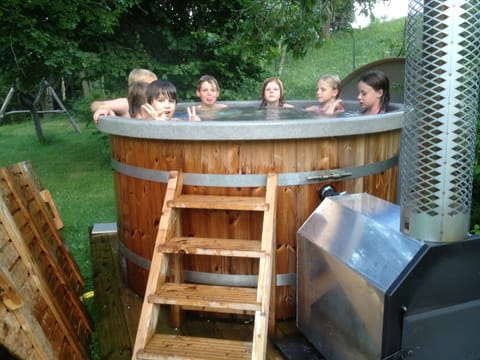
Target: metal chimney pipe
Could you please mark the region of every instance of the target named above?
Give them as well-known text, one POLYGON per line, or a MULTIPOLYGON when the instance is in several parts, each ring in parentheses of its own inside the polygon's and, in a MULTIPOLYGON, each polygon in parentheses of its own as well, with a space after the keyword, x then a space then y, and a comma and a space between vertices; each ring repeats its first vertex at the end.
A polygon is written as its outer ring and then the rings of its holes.
POLYGON ((399 162, 400 186, 400 229, 404 234, 422 241, 435 242, 454 242, 466 239, 469 231, 476 134, 480 52, 480 7, 478 1, 430 0, 410 0, 406 33, 405 123, 403 129, 399 162))

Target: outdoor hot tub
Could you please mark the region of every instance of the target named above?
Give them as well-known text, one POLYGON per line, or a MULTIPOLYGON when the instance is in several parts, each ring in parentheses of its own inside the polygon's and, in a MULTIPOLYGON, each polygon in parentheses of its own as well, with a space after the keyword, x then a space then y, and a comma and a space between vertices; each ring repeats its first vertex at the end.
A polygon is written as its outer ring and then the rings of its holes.
MULTIPOLYGON (((403 116, 402 105, 393 104, 391 112, 375 116, 354 114, 340 117, 321 117, 311 113, 285 120, 283 108, 277 114, 259 115, 260 120, 247 119, 241 109, 258 106, 258 102, 228 102, 230 115, 219 120, 194 122, 138 120, 114 117, 102 117, 98 124, 100 130, 110 135, 116 199, 119 249, 126 261, 128 286, 142 295, 145 288, 169 171, 180 170, 184 172, 185 193, 243 195, 254 194, 258 186, 264 186, 267 172, 276 172, 279 176, 278 202, 276 226, 276 318, 295 317, 296 232, 320 203, 319 191, 327 184, 333 185, 338 192, 358 193, 365 192, 391 202, 396 202, 397 190, 397 160, 403 116)), ((255 281, 253 259, 206 261, 200 256, 189 255, 186 263, 188 281, 250 286, 255 281)), ((182 225, 184 235, 199 231, 206 236, 251 239, 253 230, 261 227, 261 218, 229 211, 209 219, 195 214, 182 225), (225 218, 225 225, 218 226, 221 217, 225 218)), ((303 101, 289 101, 299 109, 316 103, 303 101)), ((346 109, 355 109, 358 103, 346 101, 346 109)), ((177 106, 177 114, 184 112, 185 103, 177 106)))

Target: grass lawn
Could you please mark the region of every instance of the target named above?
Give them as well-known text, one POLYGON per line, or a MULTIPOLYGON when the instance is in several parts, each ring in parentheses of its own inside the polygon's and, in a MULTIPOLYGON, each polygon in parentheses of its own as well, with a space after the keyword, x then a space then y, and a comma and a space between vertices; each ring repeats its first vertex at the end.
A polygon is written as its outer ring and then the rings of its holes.
POLYGON ((87 291, 92 289, 89 244, 89 227, 95 223, 115 221, 116 215, 115 210, 112 173, 110 166, 110 157, 109 142, 107 136, 98 132, 94 126, 86 127, 80 123, 81 133, 76 133, 65 117, 59 116, 42 119, 42 129, 47 142, 43 144, 38 142, 33 125, 30 121, 0 127, 0 167, 15 163, 30 160, 43 186, 50 191, 64 223, 63 233, 67 244, 77 261, 84 277, 87 291))

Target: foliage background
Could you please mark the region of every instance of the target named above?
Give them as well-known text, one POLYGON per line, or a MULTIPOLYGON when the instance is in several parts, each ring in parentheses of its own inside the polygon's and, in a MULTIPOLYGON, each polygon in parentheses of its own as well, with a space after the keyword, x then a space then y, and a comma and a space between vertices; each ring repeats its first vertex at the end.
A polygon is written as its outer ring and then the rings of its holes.
POLYGON ((176 84, 180 99, 192 99, 193 95, 191 91, 200 75, 207 73, 216 76, 225 89, 224 98, 233 99, 242 93, 244 98, 254 96, 252 82, 261 79, 268 64, 276 62, 277 73, 287 54, 297 57, 302 56, 312 47, 321 46, 331 33, 349 28, 354 16, 354 6, 359 4, 366 12, 376 0, 233 0, 229 1, 211 0, 199 1, 189 0, 174 1, 156 0, 89 0, 66 2, 59 0, 3 0, 0 4, 0 55, 0 83, 5 86, 16 85, 19 95, 17 101, 25 104, 32 101, 32 94, 43 78, 54 84, 64 83, 69 97, 77 97, 94 89, 110 92, 125 88, 125 75, 133 68, 143 67, 155 71, 160 78, 167 79, 176 84))

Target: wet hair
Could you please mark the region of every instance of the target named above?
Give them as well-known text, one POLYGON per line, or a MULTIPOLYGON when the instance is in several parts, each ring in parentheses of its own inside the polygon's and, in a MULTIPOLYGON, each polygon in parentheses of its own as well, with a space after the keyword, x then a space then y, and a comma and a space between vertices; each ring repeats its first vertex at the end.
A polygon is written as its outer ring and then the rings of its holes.
POLYGON ((201 89, 201 85, 205 82, 210 83, 208 84, 215 86, 218 92, 220 90, 219 85, 215 77, 214 77, 210 75, 204 75, 202 76, 201 76, 198 82, 197 89, 198 90, 199 90, 201 89))
POLYGON ((170 82, 166 80, 156 80, 148 85, 147 90, 147 102, 151 104, 154 100, 160 98, 158 97, 163 97, 172 100, 177 101, 177 96, 176 87, 170 82))
POLYGON ((133 69, 129 74, 128 79, 128 84, 129 86, 135 82, 147 82, 147 78, 148 80, 152 79, 156 80, 157 76, 151 71, 146 69, 138 68, 137 69, 133 69))
POLYGON ((129 113, 131 118, 135 118, 139 114, 142 107, 147 101, 147 88, 149 84, 144 82, 133 82, 128 89, 128 93, 127 98, 129 106, 129 113))
POLYGON ((377 91, 383 90, 383 94, 380 100, 380 112, 387 112, 390 99, 390 89, 389 80, 383 71, 379 70, 371 70, 361 75, 359 81, 363 82, 370 86, 377 91))
POLYGON ((260 106, 263 107, 267 106, 266 100, 265 97, 265 90, 268 84, 272 82, 276 83, 279 87, 280 90, 279 107, 282 107, 284 104, 284 89, 283 84, 279 78, 274 77, 270 77, 270 78, 265 79, 262 86, 261 93, 262 102, 260 106))
POLYGON ((330 85, 333 89, 338 90, 337 93, 336 98, 339 98, 341 89, 341 81, 339 76, 335 74, 323 74, 317 81, 317 85, 319 81, 323 81, 330 85))

